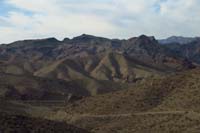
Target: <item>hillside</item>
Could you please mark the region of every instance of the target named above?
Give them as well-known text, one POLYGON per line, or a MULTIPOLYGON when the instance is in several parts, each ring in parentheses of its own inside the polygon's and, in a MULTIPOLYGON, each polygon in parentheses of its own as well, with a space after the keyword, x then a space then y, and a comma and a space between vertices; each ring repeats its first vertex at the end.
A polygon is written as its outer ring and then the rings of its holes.
MULTIPOLYGON (((123 90, 106 94, 85 98, 79 101, 66 105, 61 105, 66 107, 65 109, 61 108, 53 111, 47 110, 41 106, 46 113, 43 117, 56 121, 65 121, 80 128, 83 128, 92 132, 102 133, 119 132, 125 132, 129 133, 136 132, 140 133, 153 132, 182 132, 186 133, 191 132, 198 132, 199 130, 200 114, 198 106, 199 98, 199 79, 200 72, 198 67, 197 69, 189 70, 170 75, 166 77, 162 77, 148 78, 147 80, 139 82, 127 90, 123 90)), ((37 110, 38 109, 33 106, 31 110, 34 117, 38 117, 36 114, 37 110)), ((24 110, 22 104, 18 104, 22 107, 19 107, 24 110)), ((16 109, 20 109, 15 105, 16 109)), ((29 111, 27 115, 31 115, 29 111)), ((26 109, 26 105, 23 105, 26 109)))
POLYGON ((82 88, 78 88, 77 85, 71 83, 56 79, 54 80, 50 79, 46 79, 37 77, 21 75, 16 75, 1 73, 0 76, 0 97, 5 99, 12 100, 63 100, 67 99, 68 95, 80 96, 84 95, 88 95, 88 92, 82 88))
POLYGON ((153 132, 157 131, 158 132, 164 131, 169 132, 187 132, 192 131, 196 132, 199 128, 200 117, 199 110, 199 96, 200 92, 198 88, 199 88, 199 77, 200 73, 199 69, 196 69, 174 74, 160 79, 152 78, 140 83, 129 89, 98 96, 86 98, 67 106, 65 111, 73 116, 71 119, 72 123, 74 123, 82 127, 99 132, 105 131, 109 132, 113 131, 123 132, 121 131, 132 132, 133 130, 136 132, 147 132, 145 131, 153 132), (89 124, 93 123, 93 125, 89 124))
POLYGON ((97 58, 96 59, 88 57, 72 59, 64 59, 60 61, 54 63, 35 72, 34 75, 39 77, 54 78, 61 79, 67 81, 73 81, 87 89, 92 95, 95 94, 106 92, 110 92, 115 89, 116 90, 122 88, 117 86, 118 83, 121 87, 121 85, 125 87, 126 86, 130 83, 130 84, 147 77, 163 75, 165 72, 155 68, 154 67, 146 66, 139 62, 128 59, 125 55, 118 53, 109 53, 104 56, 97 56, 97 58), (107 88, 108 84, 115 84, 113 87, 107 88), (87 65, 90 61, 92 63, 91 67, 87 65), (104 82, 107 84, 102 84, 102 82, 104 82))
POLYGON ((199 77, 200 73, 199 74, 199 69, 197 69, 186 71, 182 73, 172 74, 166 77, 154 78, 150 78, 144 81, 139 82, 134 86, 129 89, 98 96, 86 98, 77 102, 71 105, 75 106, 72 111, 77 111, 81 113, 86 113, 101 114, 101 113, 105 114, 113 113, 111 114, 119 113, 136 112, 140 111, 157 110, 183 110, 187 109, 195 111, 198 111, 196 104, 198 104, 199 97, 198 94, 200 94, 198 87, 199 87, 199 82, 200 78, 199 77))
POLYGON ((76 127, 75 126, 69 125, 63 122, 58 122, 41 119, 31 118, 23 116, 9 114, 1 112, 0 115, 0 132, 6 132, 4 133, 11 132, 41 132, 46 133, 51 132, 68 133, 88 133, 87 131, 76 127))

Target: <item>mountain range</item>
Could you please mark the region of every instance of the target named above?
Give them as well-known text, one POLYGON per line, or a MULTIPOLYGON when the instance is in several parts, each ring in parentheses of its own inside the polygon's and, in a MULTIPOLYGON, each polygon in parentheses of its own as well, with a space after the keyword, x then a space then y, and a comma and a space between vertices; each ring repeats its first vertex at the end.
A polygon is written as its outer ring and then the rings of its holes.
MULTIPOLYGON (((66 38, 62 41, 59 41, 54 38, 50 38, 37 40, 27 40, 14 42, 10 44, 0 46, 0 72, 6 74, 10 74, 22 76, 29 76, 59 80, 63 80, 70 83, 72 86, 75 85, 76 90, 83 93, 78 93, 70 92, 72 93, 85 96, 88 95, 95 95, 100 93, 104 93, 123 88, 129 84, 150 76, 157 76, 193 67, 193 63, 175 49, 169 48, 159 44, 159 43, 154 37, 150 37, 143 35, 125 40, 110 39, 83 34, 83 35, 70 39, 66 38)), ((190 59, 195 63, 199 63, 194 58, 190 59)))
MULTIPOLYGON (((131 132, 136 129, 136 132, 150 132, 168 130, 168 124, 175 124, 171 132, 179 132, 184 130, 180 125, 182 118, 186 128, 192 123, 196 123, 193 119, 198 113, 198 94, 200 94, 198 88, 199 83, 200 47, 200 37, 191 38, 179 37, 174 36, 163 40, 158 40, 151 36, 142 35, 138 37, 134 37, 127 39, 111 39, 84 34, 71 39, 67 38, 61 41, 54 38, 18 41, 8 44, 0 44, 0 112, 4 113, 3 117, 19 117, 26 121, 31 121, 31 127, 40 122, 37 118, 42 118, 45 123, 55 124, 59 121, 65 121, 75 126, 72 130, 81 130, 91 132, 124 132, 131 132), (136 121, 140 121, 136 127, 136 121), (142 129, 144 125, 148 129, 142 129), (186 119, 192 119, 190 122, 186 119), (136 114, 136 118, 132 117, 136 114), (148 125, 149 121, 152 125, 148 125), (144 120, 145 115, 147 120, 144 120), (163 120, 165 122, 159 123, 163 120)), ((188 128, 188 130, 197 131, 199 119, 197 118, 196 128, 188 128)), ((0 130, 7 130, 0 126, 0 130)))

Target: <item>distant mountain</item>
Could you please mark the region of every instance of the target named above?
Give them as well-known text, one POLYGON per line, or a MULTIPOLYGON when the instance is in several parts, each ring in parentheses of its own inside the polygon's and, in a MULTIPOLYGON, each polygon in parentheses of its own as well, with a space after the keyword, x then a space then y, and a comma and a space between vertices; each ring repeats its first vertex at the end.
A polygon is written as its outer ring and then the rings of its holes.
POLYGON ((196 38, 196 39, 189 43, 185 44, 183 44, 173 43, 165 45, 165 47, 166 47, 178 55, 184 58, 186 58, 192 62, 194 62, 198 64, 200 64, 200 38, 196 38))
POLYGON ((173 37, 170 37, 166 39, 159 40, 159 43, 163 44, 167 44, 176 43, 181 44, 181 45, 190 43, 196 40, 198 38, 193 37, 195 38, 189 37, 175 36, 171 36, 173 37))

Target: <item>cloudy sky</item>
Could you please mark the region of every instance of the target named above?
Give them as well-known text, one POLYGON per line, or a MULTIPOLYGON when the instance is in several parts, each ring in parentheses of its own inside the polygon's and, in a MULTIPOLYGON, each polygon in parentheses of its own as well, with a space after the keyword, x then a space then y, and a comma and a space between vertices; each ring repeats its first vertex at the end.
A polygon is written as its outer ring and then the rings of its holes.
POLYGON ((52 37, 61 38, 77 36, 83 33, 112 38, 127 38, 143 34, 156 36, 156 38, 164 38, 172 35, 193 36, 200 36, 200 0, 0 0, 0 43, 8 43, 16 40, 52 37))

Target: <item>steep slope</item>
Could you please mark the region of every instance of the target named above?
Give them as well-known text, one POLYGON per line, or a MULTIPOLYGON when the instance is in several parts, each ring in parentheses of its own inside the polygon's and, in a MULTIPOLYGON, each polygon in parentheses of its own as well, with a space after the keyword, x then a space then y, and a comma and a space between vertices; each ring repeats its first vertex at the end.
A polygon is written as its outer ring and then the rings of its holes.
POLYGON ((138 63, 139 62, 134 62, 133 60, 129 60, 126 56, 120 53, 109 53, 104 57, 102 59, 96 67, 92 72, 91 74, 94 78, 102 80, 122 81, 127 82, 133 82, 147 77, 154 76, 158 75, 162 73, 161 71, 156 71, 156 69, 150 68, 149 66, 149 68, 138 63))
POLYGON ((55 78, 64 80, 68 81, 72 81, 88 90, 92 95, 94 95, 121 89, 122 85, 124 90, 129 83, 134 83, 139 80, 149 77, 157 76, 159 75, 163 75, 165 72, 150 66, 144 65, 142 62, 130 59, 125 55, 121 53, 113 52, 109 52, 102 55, 88 55, 83 57, 69 58, 63 59, 53 63, 45 67, 34 73, 35 76, 50 78, 55 78))
MULTIPOLYGON (((83 57, 85 58, 81 58, 69 59, 67 58, 52 64, 52 65, 45 67, 36 72, 35 73, 34 75, 39 77, 54 78, 61 79, 67 81, 71 81, 75 84, 88 90, 88 93, 89 91, 91 95, 94 95, 112 91, 117 90, 123 88, 120 86, 124 86, 125 88, 126 84, 124 83, 115 83, 112 81, 106 81, 96 80, 98 79, 89 74, 95 68, 98 63, 98 57, 96 58, 92 58, 88 57, 88 58, 83 57)), ((102 79, 105 80, 107 79, 102 79)))
POLYGON ((54 55, 53 50, 54 49, 59 46, 60 43, 54 38, 47 38, 49 39, 33 40, 29 40, 19 41, 9 44, 0 46, 2 50, 1 50, 0 54, 0 58, 1 66, 0 68, 2 72, 13 74, 23 75, 24 74, 31 74, 38 69, 44 66, 49 64, 55 57, 53 57, 57 55, 54 55))
POLYGON ((80 62, 77 61, 72 59, 63 59, 65 60, 60 60, 57 62, 56 62, 49 66, 43 68, 36 72, 35 73, 34 75, 37 76, 43 77, 47 77, 51 78, 56 77, 59 79, 69 80, 73 80, 77 78, 81 79, 87 76, 88 76, 84 69, 82 67, 80 63, 80 62))
POLYGON ((184 58, 180 56, 174 52, 159 44, 157 40, 156 41, 154 37, 149 37, 144 35, 140 35, 142 36, 131 38, 126 41, 124 46, 125 48, 125 53, 132 58, 136 59, 140 61, 144 64, 156 67, 157 69, 161 69, 163 71, 176 71, 183 68, 184 67, 183 64, 184 58))

